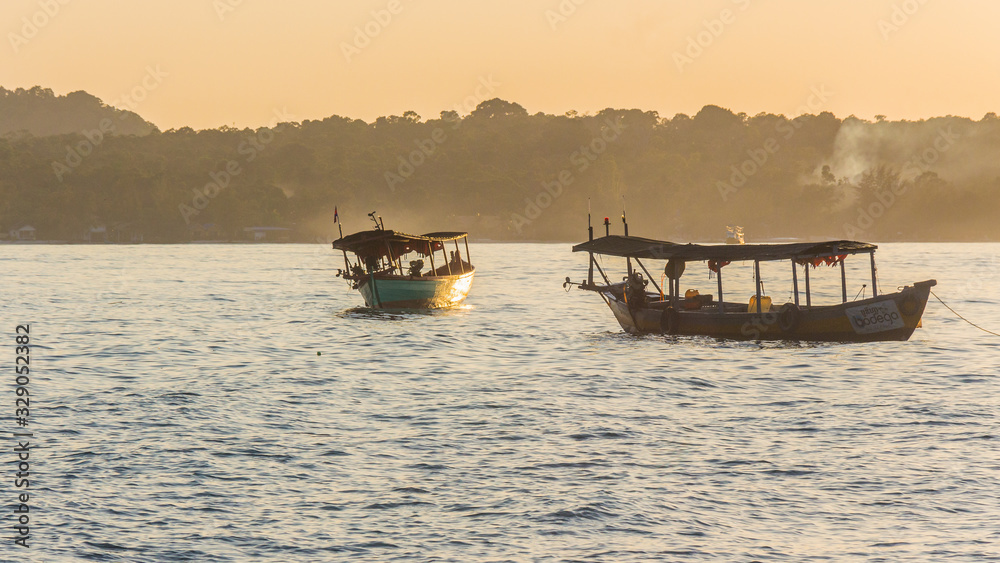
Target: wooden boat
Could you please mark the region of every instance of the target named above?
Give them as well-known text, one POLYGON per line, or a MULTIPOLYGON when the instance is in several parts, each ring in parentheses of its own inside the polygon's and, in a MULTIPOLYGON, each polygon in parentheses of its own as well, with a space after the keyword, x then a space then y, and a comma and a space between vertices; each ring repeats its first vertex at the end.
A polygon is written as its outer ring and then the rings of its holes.
POLYGON ((469 253, 466 232, 436 232, 423 235, 412 235, 385 229, 377 219, 376 228, 342 237, 332 243, 333 249, 343 251, 346 269, 338 272, 338 276, 342 277, 361 293, 367 307, 385 309, 434 309, 451 307, 461 304, 470 292, 476 268, 467 260, 469 253), (459 241, 464 242, 466 260, 461 257, 459 241), (454 243, 455 249, 449 253, 445 243, 454 243), (424 272, 425 258, 430 262, 430 268, 424 272), (354 261, 349 260, 348 253, 354 254, 354 261))
POLYGON ((918 282, 892 293, 878 294, 874 255, 877 245, 846 240, 811 243, 730 245, 679 244, 637 237, 608 235, 594 240, 591 229, 590 241, 573 246, 573 252, 588 252, 590 259, 588 279, 582 283, 572 283, 568 277, 564 286, 577 285, 582 289, 597 292, 607 304, 624 330, 631 334, 656 333, 679 335, 700 335, 743 340, 789 340, 851 342, 907 340, 920 323, 934 280, 918 282), (794 300, 773 308, 770 297, 763 295, 759 263, 786 259, 791 262, 794 300), (747 304, 723 299, 723 268, 732 262, 751 262, 754 266, 756 291, 747 304), (813 305, 808 267, 821 265, 840 266, 842 302, 828 305, 813 305), (870 255, 872 298, 848 301, 844 258, 859 254, 870 255), (687 265, 703 261, 717 276, 718 298, 691 290, 680 295, 680 280, 687 265), (622 282, 612 283, 594 255, 622 257, 626 259, 627 273, 622 282), (659 287, 642 260, 666 260, 663 279, 669 285, 665 288, 659 287), (800 295, 799 272, 804 267, 804 295, 800 295), (603 285, 594 282, 595 266, 603 279, 603 285), (646 291, 650 282, 657 292, 646 291))

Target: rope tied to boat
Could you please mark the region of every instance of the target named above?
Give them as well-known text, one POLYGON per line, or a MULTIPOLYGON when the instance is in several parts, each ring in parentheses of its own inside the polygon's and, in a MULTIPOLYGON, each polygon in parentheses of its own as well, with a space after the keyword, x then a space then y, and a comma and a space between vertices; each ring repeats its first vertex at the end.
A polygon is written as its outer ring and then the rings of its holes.
POLYGON ((970 321, 964 317, 952 308, 931 290, 930 292, 939 302, 960 319, 964 321, 974 327, 982 331, 995 336, 1000 336, 1000 334, 997 333, 984 328, 970 321))

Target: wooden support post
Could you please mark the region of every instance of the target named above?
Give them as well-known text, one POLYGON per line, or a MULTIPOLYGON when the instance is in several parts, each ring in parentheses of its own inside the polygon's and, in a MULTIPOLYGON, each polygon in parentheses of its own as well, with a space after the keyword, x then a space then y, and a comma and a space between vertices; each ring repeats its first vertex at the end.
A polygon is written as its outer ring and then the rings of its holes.
POLYGON ((718 267, 717 277, 718 293, 718 304, 719 312, 724 314, 723 297, 723 289, 721 273, 723 268, 722 268, 721 263, 718 267))
MULTIPOLYGON (((594 285, 593 280, 594 257, 592 252, 588 253, 589 257, 588 280, 588 285, 592 287, 594 285)), ((588 241, 593 241, 593 228, 591 224, 590 204, 590 200, 588 198, 588 241)))
POLYGON ((793 281, 794 295, 794 301, 795 305, 799 305, 799 291, 797 275, 797 267, 794 257, 791 262, 792 262, 793 281))
POLYGON ((840 266, 842 282, 842 292, 843 302, 846 303, 847 301, 846 273, 845 263, 844 259, 840 261, 840 266))
POLYGON ((877 270, 874 255, 874 250, 870 254, 871 268, 872 286, 873 298, 878 296, 877 282, 877 278, 876 274, 877 270))
MULTIPOLYGON (((397 259, 394 258, 392 251, 391 246, 387 240, 386 242, 387 254, 390 266, 391 266, 395 263, 399 264, 398 263, 397 259)), ((400 274, 401 276, 401 271, 400 274)))
POLYGON ((807 309, 811 307, 811 296, 810 283, 809 266, 808 264, 804 266, 805 274, 806 296, 806 305, 807 309))
POLYGON ((762 308, 761 297, 762 299, 761 290, 760 275, 759 260, 755 260, 754 265, 755 276, 756 296, 756 309, 758 314, 762 314, 762 308))
POLYGON ((463 260, 461 259, 459 247, 457 239, 454 241, 456 249, 455 254, 455 260, 459 263, 460 271, 463 275, 465 273, 463 260))

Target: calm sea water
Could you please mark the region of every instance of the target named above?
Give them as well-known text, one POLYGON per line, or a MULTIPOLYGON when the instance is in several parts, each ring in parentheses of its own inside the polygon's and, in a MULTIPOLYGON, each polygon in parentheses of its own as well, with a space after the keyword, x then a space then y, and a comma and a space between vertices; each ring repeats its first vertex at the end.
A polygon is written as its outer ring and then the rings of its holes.
MULTIPOLYGON (((360 296, 332 274, 343 260, 324 245, 0 246, 3 363, 14 365, 14 325, 31 323, 32 547, 26 552, 5 539, 0 556, 5 561, 1000 561, 1000 338, 978 332, 933 301, 912 340, 900 343, 809 345, 625 335, 596 295, 559 287, 565 275, 581 280, 587 260, 564 245, 477 244, 471 250, 479 272, 466 306, 432 315, 365 312, 360 296)), ((880 249, 880 283, 887 288, 936 277, 936 293, 969 319, 1000 332, 1000 244, 890 244, 880 249)), ((11 538, 14 456, 3 447, 3 538, 11 538)), ((787 298, 790 272, 765 270, 766 289, 778 304, 787 298)), ((715 293, 704 265, 690 265, 682 285, 715 293)), ((727 267, 727 296, 750 296, 750 277, 727 267)), ((820 268, 813 274, 820 293, 838 294, 839 271, 820 268)), ((6 380, 0 400, 5 429, 13 429, 13 390, 6 380)), ((848 274, 852 297, 867 281, 867 262, 862 257, 848 274)))

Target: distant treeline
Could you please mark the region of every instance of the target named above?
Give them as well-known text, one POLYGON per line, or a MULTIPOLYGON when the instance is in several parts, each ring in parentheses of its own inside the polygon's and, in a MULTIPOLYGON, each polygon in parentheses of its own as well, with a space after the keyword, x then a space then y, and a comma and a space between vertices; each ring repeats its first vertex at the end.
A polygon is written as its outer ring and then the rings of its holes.
POLYGON ((244 238, 246 227, 287 227, 293 241, 334 236, 333 212, 336 205, 348 231, 368 228, 367 212, 377 209, 388 228, 410 231, 468 230, 475 238, 505 240, 579 240, 585 237, 589 199, 598 235, 605 215, 611 218, 613 232, 620 233, 623 196, 632 234, 674 240, 722 240, 727 225, 743 225, 749 242, 778 237, 821 237, 872 240, 1000 240, 1000 120, 992 113, 978 121, 950 116, 915 122, 838 118, 827 112, 790 118, 769 113, 752 116, 709 105, 693 116, 679 114, 667 119, 652 111, 607 109, 594 115, 529 113, 519 105, 498 99, 484 101, 467 116, 448 110, 429 120, 411 112, 367 122, 340 116, 291 123, 280 117, 261 129, 160 130, 83 92, 58 97, 37 88, 0 93, 0 229, 3 233, 29 223, 41 239, 78 240, 102 226, 114 239, 153 242, 244 238), (53 134, 58 123, 73 123, 74 133, 53 134))
POLYGON ((72 92, 64 96, 55 96, 52 90, 36 86, 27 90, 20 88, 13 91, 0 87, 0 135, 11 139, 26 135, 43 136, 77 133, 98 127, 101 120, 105 118, 111 119, 113 133, 121 135, 146 135, 158 129, 152 125, 133 112, 108 106, 99 99, 83 91, 72 92))

